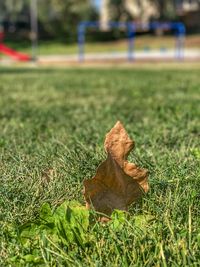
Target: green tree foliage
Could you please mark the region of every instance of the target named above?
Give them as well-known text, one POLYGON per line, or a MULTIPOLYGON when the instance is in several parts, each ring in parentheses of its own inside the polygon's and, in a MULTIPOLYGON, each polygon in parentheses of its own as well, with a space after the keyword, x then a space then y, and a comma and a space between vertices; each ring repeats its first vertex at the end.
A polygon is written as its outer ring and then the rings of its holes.
POLYGON ((177 15, 176 14, 176 6, 178 2, 175 0, 151 0, 157 4, 160 14, 160 19, 175 19, 177 15))
POLYGON ((126 8, 125 1, 123 0, 110 0, 109 5, 110 15, 110 19, 114 21, 127 21, 131 19, 132 17, 131 15, 126 8))
POLYGON ((49 33, 53 35, 66 36, 73 38, 76 34, 77 25, 80 21, 84 20, 88 20, 95 19, 97 15, 94 8, 92 6, 90 0, 64 0, 66 1, 60 0, 45 0, 40 2, 39 15, 39 19, 45 30, 49 33))
POLYGON ((17 19, 18 15, 22 10, 26 1, 22 0, 15 1, 13 0, 6 0, 5 2, 4 0, 5 9, 9 15, 11 20, 14 21, 17 19))
MULTIPOLYGON (((44 0, 40 1, 38 0, 38 17, 40 28, 46 31, 50 35, 54 37, 67 37, 72 37, 76 35, 76 31, 77 25, 81 20, 93 20, 97 18, 97 14, 94 7, 92 5, 90 0, 44 0)), ((30 1, 32 0, 0 0, 0 22, 6 21, 12 23, 18 22, 24 13, 29 19, 30 1)))
MULTIPOLYGON (((110 0, 109 3, 109 7, 111 20, 122 21, 126 21, 131 19, 135 19, 133 17, 128 11, 126 7, 126 1, 122 0, 110 0)), ((160 19, 175 19, 176 17, 176 9, 177 1, 175 0, 149 0, 153 3, 156 4, 160 14, 160 19)), ((131 0, 134 2, 142 8, 142 1, 144 0, 138 1, 131 0)), ((142 11, 145 12, 145 10, 142 11)))
POLYGON ((30 0, 16 0, 0 0, 0 22, 4 21, 5 20, 9 21, 12 23, 17 22, 19 19, 20 21, 20 16, 21 16, 24 9, 28 7, 30 0))

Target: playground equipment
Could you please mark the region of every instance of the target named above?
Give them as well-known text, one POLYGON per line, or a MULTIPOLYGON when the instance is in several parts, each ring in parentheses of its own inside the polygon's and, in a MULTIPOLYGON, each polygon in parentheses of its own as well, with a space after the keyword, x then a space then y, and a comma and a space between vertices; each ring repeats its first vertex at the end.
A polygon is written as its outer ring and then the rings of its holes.
POLYGON ((38 0, 30 0, 30 18, 31 32, 30 37, 31 35, 32 47, 32 57, 23 53, 15 51, 15 50, 8 47, 3 43, 4 36, 3 27, 2 28, 0 23, 0 53, 4 54, 10 57, 15 60, 20 61, 25 61, 36 60, 37 58, 38 37, 38 0))
POLYGON ((0 32, 0 53, 1 53, 10 57, 15 60, 20 61, 27 61, 31 60, 31 57, 28 55, 18 52, 13 49, 10 48, 3 43, 4 36, 4 32, 0 32))
MULTIPOLYGON (((140 24, 132 22, 122 23, 124 22, 109 22, 108 24, 108 28, 113 29, 117 28, 120 29, 126 29, 128 40, 128 46, 127 59, 130 61, 134 60, 134 43, 136 36, 137 30, 142 28, 146 30, 155 30, 159 29, 164 30, 173 30, 175 33, 175 53, 174 55, 177 60, 183 59, 184 55, 184 46, 185 32, 186 32, 184 24, 180 22, 166 22, 164 23, 154 22, 147 24, 140 24)), ((90 28, 96 29, 100 29, 101 24, 98 22, 84 21, 79 24, 78 29, 78 41, 79 53, 78 58, 79 56, 79 61, 84 61, 85 49, 84 50, 85 42, 85 34, 87 29, 90 28)))

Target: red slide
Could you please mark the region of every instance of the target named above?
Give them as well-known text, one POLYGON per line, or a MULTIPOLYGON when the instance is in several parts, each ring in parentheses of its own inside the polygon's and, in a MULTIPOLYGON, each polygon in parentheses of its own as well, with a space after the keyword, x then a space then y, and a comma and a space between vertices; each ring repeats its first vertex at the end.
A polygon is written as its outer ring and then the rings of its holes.
POLYGON ((26 55, 27 54, 20 53, 12 49, 1 43, 0 44, 0 53, 4 54, 8 56, 9 56, 15 60, 22 61, 27 61, 31 60, 30 56, 26 55))

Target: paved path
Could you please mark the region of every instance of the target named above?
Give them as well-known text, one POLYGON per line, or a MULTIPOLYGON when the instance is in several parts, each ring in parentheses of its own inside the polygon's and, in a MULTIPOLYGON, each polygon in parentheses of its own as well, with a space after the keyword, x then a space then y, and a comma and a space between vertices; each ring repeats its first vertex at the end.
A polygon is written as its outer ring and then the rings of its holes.
MULTIPOLYGON (((175 51, 173 50, 169 50, 159 51, 154 50, 150 51, 138 51, 133 54, 134 60, 146 60, 144 61, 153 60, 161 61, 168 60, 175 60, 177 55, 175 51)), ((117 52, 115 53, 91 53, 85 54, 84 59, 86 61, 94 61, 119 60, 126 60, 127 58, 127 53, 123 52, 117 52)), ((47 56, 40 56, 39 58, 39 62, 43 63, 64 62, 75 62, 79 61, 78 55, 49 55, 47 56)), ((199 60, 200 62, 200 49, 192 50, 188 49, 184 51, 182 55, 185 60, 193 60, 195 61, 199 60)))
MULTIPOLYGON (((148 63, 155 62, 174 62, 179 61, 176 57, 175 50, 165 50, 161 51, 157 50, 151 50, 149 51, 136 51, 134 54, 134 58, 133 62, 137 63, 144 62, 148 63)), ((114 64, 119 63, 127 63, 127 53, 123 52, 117 52, 113 53, 91 53, 85 54, 84 61, 86 66, 86 63, 91 64, 103 64, 110 63, 114 64)), ((35 64, 51 66, 52 65, 79 65, 80 62, 77 53, 72 55, 49 55, 39 56, 37 62, 33 63, 35 66, 35 64)), ((181 61, 188 62, 195 62, 200 63, 200 49, 185 49, 183 55, 183 59, 185 59, 181 61)), ((11 59, 7 57, 3 57, 0 61, 0 65, 11 65, 18 62, 11 59)), ((28 63, 24 63, 27 64, 33 64, 30 62, 28 63)))

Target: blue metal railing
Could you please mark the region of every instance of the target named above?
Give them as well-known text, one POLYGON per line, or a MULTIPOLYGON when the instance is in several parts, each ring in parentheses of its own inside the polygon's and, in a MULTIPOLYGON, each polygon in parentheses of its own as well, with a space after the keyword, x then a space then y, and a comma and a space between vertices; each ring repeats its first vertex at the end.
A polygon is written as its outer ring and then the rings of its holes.
MULTIPOLYGON (((174 30, 175 32, 176 41, 175 50, 175 58, 180 59, 182 59, 184 55, 183 53, 184 49, 184 42, 186 30, 185 31, 185 26, 183 23, 179 22, 163 22, 165 23, 157 22, 153 22, 145 24, 140 24, 132 22, 112 22, 112 21, 108 23, 108 27, 112 29, 121 28, 125 28, 127 32, 128 40, 128 46, 127 59, 130 61, 134 60, 134 46, 135 38, 137 30, 142 28, 150 30, 162 29, 163 30, 174 30)), ((79 61, 84 61, 85 48, 85 34, 87 29, 90 28, 100 29, 101 24, 98 22, 86 21, 82 21, 78 26, 78 47, 79 61)))

